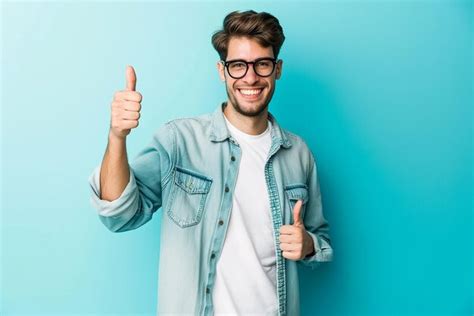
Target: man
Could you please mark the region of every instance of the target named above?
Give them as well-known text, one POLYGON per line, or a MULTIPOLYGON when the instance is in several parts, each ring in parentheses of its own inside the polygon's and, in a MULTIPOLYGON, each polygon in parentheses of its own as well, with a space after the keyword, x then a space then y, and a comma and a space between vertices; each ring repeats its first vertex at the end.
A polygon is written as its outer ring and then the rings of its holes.
POLYGON ((170 120, 156 132, 150 144, 139 153, 133 163, 128 164, 125 141, 132 128, 138 127, 142 96, 136 90, 136 75, 132 67, 127 68, 127 89, 116 92, 112 107, 112 116, 107 149, 101 166, 96 168, 89 180, 93 190, 92 202, 99 211, 100 220, 112 231, 120 232, 136 229, 151 219, 154 212, 162 207, 161 249, 158 294, 158 314, 188 314, 299 315, 299 301, 297 262, 315 269, 320 262, 332 260, 328 223, 323 217, 316 163, 310 150, 301 138, 281 128, 268 109, 276 84, 282 73, 282 61, 277 58, 284 39, 283 31, 276 17, 264 12, 231 12, 224 18, 223 29, 213 35, 212 42, 222 60, 217 63, 219 76, 226 86, 228 99, 212 113, 196 117, 170 120))

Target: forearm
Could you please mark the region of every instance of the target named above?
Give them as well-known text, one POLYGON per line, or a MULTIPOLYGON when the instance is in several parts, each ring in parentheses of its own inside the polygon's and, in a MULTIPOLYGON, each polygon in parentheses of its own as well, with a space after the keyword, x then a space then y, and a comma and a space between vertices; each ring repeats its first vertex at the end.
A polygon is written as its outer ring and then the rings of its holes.
POLYGON ((101 166, 100 177, 100 198, 108 201, 112 201, 120 197, 126 186, 129 181, 130 173, 126 149, 126 138, 119 138, 109 134, 108 143, 101 166))

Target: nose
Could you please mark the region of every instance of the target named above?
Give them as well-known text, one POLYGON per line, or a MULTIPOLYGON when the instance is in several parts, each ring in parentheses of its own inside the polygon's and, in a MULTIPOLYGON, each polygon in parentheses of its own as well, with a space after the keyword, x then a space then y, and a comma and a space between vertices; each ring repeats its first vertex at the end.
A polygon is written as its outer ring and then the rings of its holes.
POLYGON ((248 70, 246 74, 241 80, 250 85, 252 85, 259 80, 258 76, 255 72, 253 66, 253 64, 249 65, 248 66, 248 70))

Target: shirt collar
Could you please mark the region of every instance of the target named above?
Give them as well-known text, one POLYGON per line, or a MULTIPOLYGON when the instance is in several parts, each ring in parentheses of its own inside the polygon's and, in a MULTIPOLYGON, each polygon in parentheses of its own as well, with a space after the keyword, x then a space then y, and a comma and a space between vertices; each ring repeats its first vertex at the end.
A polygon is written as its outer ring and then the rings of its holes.
MULTIPOLYGON (((229 131, 226 125, 223 110, 226 105, 226 102, 221 103, 212 114, 211 123, 211 127, 209 135, 209 139, 214 142, 220 142, 225 140, 231 136, 229 131)), ((285 148, 291 147, 291 143, 287 136, 286 132, 281 128, 277 122, 275 117, 268 111, 268 119, 272 122, 272 126, 271 133, 273 141, 279 144, 285 148)))

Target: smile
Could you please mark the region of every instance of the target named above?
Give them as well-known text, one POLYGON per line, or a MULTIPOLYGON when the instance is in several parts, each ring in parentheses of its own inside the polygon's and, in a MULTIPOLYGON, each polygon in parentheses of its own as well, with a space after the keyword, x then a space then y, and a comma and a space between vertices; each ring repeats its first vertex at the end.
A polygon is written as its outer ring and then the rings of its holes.
POLYGON ((261 89, 237 89, 241 95, 245 98, 251 99, 255 99, 259 97, 263 90, 263 88, 259 88, 261 89))

